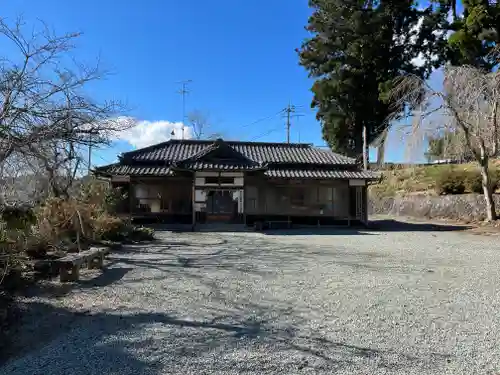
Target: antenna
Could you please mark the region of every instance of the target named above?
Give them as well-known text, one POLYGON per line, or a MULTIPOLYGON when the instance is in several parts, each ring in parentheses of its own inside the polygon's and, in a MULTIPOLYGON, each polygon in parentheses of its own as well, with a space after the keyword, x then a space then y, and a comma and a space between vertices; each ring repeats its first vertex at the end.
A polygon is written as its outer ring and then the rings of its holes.
POLYGON ((186 99, 186 95, 190 92, 187 87, 192 81, 191 79, 187 79, 189 80, 183 80, 176 83, 181 84, 181 89, 177 91, 182 97, 182 140, 184 140, 185 121, 186 113, 185 115, 186 99))

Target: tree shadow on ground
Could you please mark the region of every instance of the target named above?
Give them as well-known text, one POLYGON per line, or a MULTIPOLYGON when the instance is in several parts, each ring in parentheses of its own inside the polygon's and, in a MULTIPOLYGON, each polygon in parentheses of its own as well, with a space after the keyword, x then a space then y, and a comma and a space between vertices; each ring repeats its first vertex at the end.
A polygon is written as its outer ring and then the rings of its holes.
POLYGON ((329 227, 307 228, 275 229, 261 232, 266 235, 279 236, 305 236, 314 235, 312 236, 335 235, 341 236, 350 235, 376 235, 376 232, 426 232, 449 231, 463 231, 474 228, 466 225, 437 224, 435 223, 413 223, 391 219, 378 220, 370 221, 367 227, 329 227))
POLYGON ((414 223, 402 221, 391 219, 385 219, 381 220, 375 220, 370 222, 369 225, 370 230, 380 231, 387 232, 417 232, 421 231, 425 232, 444 231, 463 231, 474 228, 472 226, 462 225, 441 224, 431 223, 414 223))
POLYGON ((274 229, 266 230, 260 233, 265 235, 278 236, 316 236, 343 235, 374 235, 366 231, 366 229, 351 227, 326 227, 304 228, 299 228, 281 229, 274 229))
POLYGON ((394 271, 407 273, 420 272, 418 266, 407 262, 403 265, 397 260, 390 258, 386 253, 360 251, 356 249, 347 249, 338 245, 324 245, 307 248, 301 243, 281 243, 279 247, 267 237, 260 237, 251 238, 251 244, 244 244, 238 247, 228 245, 216 246, 212 249, 199 246, 175 247, 157 245, 153 248, 135 248, 131 250, 125 248, 110 259, 110 265, 119 264, 129 267, 143 267, 160 272, 167 277, 172 277, 176 274, 181 277, 199 272, 223 272, 236 271, 243 275, 250 275, 264 277, 273 274, 284 264, 300 269, 307 266, 312 261, 316 261, 333 266, 347 266, 352 268, 376 272, 394 271), (139 251, 145 253, 139 258, 132 255, 139 251))
POLYGON ((43 303, 35 302, 27 307, 53 319, 58 329, 34 333, 35 337, 44 337, 44 341, 33 342, 30 348, 22 348, 24 356, 8 363, 1 370, 4 375, 35 373, 39 368, 49 372, 57 366, 61 370, 78 369, 77 374, 162 374, 167 368, 170 373, 185 373, 186 369, 202 373, 208 369, 216 373, 294 373, 299 370, 330 372, 346 368, 354 371, 369 367, 375 370, 380 367, 403 371, 408 366, 425 370, 443 365, 448 356, 432 352, 424 358, 395 351, 354 345, 346 342, 337 342, 318 333, 304 334, 300 332, 301 318, 289 305, 286 309, 275 305, 247 305, 242 308, 229 306, 225 314, 210 316, 203 320, 194 320, 177 316, 173 313, 153 312, 140 312, 126 315, 111 311, 92 314, 75 312, 43 303), (278 317, 275 321, 266 319, 271 316, 278 317))
MULTIPOLYGON (((267 275, 278 272, 282 264, 299 272, 312 260, 345 266, 363 268, 371 272, 394 268, 383 254, 367 252, 357 252, 329 246, 306 249, 293 244, 282 244, 278 247, 264 236, 249 239, 249 244, 239 247, 227 245, 206 249, 198 244, 198 248, 205 251, 197 254, 195 246, 158 249, 160 244, 127 247, 110 255, 108 262, 109 280, 96 283, 101 287, 114 289, 111 295, 115 298, 114 284, 119 282, 123 293, 132 293, 135 283, 141 283, 139 290, 143 293, 152 279, 163 280, 166 288, 176 280, 189 280, 194 290, 174 289, 191 302, 194 295, 206 294, 203 305, 188 305, 192 311, 182 310, 176 306, 164 305, 160 308, 146 299, 132 309, 127 298, 117 298, 114 309, 92 313, 86 309, 70 310, 37 300, 23 305, 24 326, 17 336, 26 338, 12 345, 10 355, 25 354, 0 369, 1 374, 12 375, 31 373, 51 373, 50 369, 59 366, 68 373, 75 369, 81 374, 160 374, 166 372, 184 374, 187 369, 195 373, 204 373, 209 369, 215 373, 241 374, 248 373, 295 373, 302 371, 313 373, 330 373, 341 370, 360 374, 367 370, 387 369, 404 372, 407 367, 420 369, 422 374, 441 367, 449 357, 435 353, 429 353, 422 356, 381 348, 374 344, 363 345, 335 340, 334 334, 328 335, 321 328, 311 329, 309 323, 310 309, 291 301, 260 299, 258 303, 247 301, 228 292, 220 282, 230 270, 232 277, 248 277, 260 280, 267 275), (192 262, 179 262, 178 257, 192 257, 192 262), (122 280, 127 273, 136 268, 140 270, 122 280), (150 267, 154 273, 144 272, 150 267)), ((93 288, 92 280, 84 280, 81 288, 93 288)), ((68 289, 81 287, 77 283, 68 289)))
POLYGON ((76 289, 86 289, 109 286, 120 281, 133 268, 127 267, 110 267, 112 264, 108 264, 101 270, 86 270, 82 269, 80 272, 80 280, 74 282, 62 283, 58 282, 57 279, 42 281, 29 287, 19 291, 18 294, 27 297, 40 297, 44 296, 57 297, 63 296, 76 289))

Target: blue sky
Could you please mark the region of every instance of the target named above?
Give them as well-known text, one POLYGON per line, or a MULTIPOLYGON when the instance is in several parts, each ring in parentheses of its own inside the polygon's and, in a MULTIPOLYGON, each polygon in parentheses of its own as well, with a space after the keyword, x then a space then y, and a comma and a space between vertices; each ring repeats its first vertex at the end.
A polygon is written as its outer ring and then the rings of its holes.
MULTIPOLYGON (((77 58, 92 62, 99 55, 104 67, 114 72, 106 80, 92 86, 89 93, 100 99, 119 99, 127 102, 129 109, 127 114, 142 121, 141 130, 151 130, 144 141, 141 137, 145 134, 134 133, 124 136, 127 140, 116 141, 110 149, 98 151, 94 156, 94 163, 100 165, 113 162, 118 153, 133 149, 133 144, 142 145, 147 141, 162 141, 171 133, 171 123, 182 121, 182 104, 177 81, 192 79, 186 102, 187 112, 195 109, 208 113, 211 124, 210 131, 223 134, 224 138, 245 140, 282 141, 286 140, 285 119, 275 114, 291 102, 297 106, 302 117, 292 120, 291 140, 323 145, 320 126, 310 108, 312 81, 308 79, 306 71, 299 65, 295 50, 307 35, 304 29, 310 12, 306 0, 239 1, 229 0, 208 1, 202 0, 149 0, 120 2, 116 1, 90 0, 75 2, 65 2, 58 0, 31 1, 27 0, 7 1, 3 0, 0 15, 12 20, 21 13, 29 25, 39 19, 43 20, 58 32, 81 31, 85 34, 78 41, 77 58), (250 126, 255 120, 271 117, 250 126)), ((398 134, 391 134, 387 160, 402 160, 405 153, 398 134)), ((439 73, 433 80, 440 82, 439 73)))

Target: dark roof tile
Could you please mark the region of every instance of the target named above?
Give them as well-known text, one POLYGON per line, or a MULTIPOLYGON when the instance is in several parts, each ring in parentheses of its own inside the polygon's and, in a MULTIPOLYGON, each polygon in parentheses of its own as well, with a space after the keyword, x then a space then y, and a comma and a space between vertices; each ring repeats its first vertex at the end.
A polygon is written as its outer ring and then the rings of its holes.
POLYGON ((340 179, 368 179, 375 180, 379 178, 379 174, 375 172, 371 171, 353 171, 331 170, 309 170, 287 169, 271 169, 264 172, 268 177, 289 178, 302 178, 306 179, 310 178, 314 179, 316 178, 321 179, 325 178, 340 179))

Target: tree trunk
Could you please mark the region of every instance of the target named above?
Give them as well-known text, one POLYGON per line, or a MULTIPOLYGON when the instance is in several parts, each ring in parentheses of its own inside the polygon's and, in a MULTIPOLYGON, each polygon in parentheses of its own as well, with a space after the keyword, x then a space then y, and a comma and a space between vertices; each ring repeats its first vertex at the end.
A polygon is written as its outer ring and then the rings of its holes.
POLYGON ((498 121, 497 116, 498 118, 498 102, 495 102, 492 113, 493 134, 493 141, 492 139, 493 145, 492 156, 497 158, 499 151, 499 142, 498 121))
POLYGON ((385 154, 385 141, 382 141, 379 146, 377 150, 377 165, 379 166, 383 166, 384 162, 385 154))
POLYGON ((496 214, 495 203, 493 197, 493 192, 491 180, 488 170, 488 163, 480 165, 480 169, 482 178, 482 183, 485 201, 486 207, 486 216, 488 221, 496 220, 496 214))

